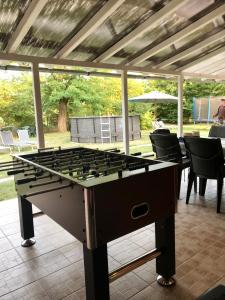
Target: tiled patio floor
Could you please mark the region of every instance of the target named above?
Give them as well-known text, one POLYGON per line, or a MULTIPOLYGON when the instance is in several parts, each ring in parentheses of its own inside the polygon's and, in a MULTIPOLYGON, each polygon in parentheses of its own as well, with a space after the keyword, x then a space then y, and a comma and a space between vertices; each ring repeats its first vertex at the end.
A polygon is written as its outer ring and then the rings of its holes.
MULTIPOLYGON (((82 245, 48 217, 44 215, 34 219, 37 244, 30 248, 22 248, 20 244, 21 240, 19 231, 18 212, 16 200, 0 201, 0 300, 19 299, 39 299, 43 300, 52 299, 61 299, 70 300, 85 299, 84 279, 82 253, 82 245)), ((225 284, 225 213, 216 214, 216 184, 208 182, 206 193, 207 200, 200 199, 192 194, 190 205, 186 205, 184 200, 186 188, 182 181, 183 189, 178 206, 178 212, 176 216, 176 261, 177 265, 176 284, 173 288, 164 288, 159 286, 156 281, 155 266, 155 261, 150 262, 114 282, 110 286, 111 299, 118 300, 126 299, 139 300, 175 300, 192 300, 209 288, 220 283, 225 284)), ((108 245, 110 271, 133 258, 154 247, 154 226, 152 225, 114 241, 108 245)), ((225 193, 223 197, 222 211, 225 211, 225 193)))

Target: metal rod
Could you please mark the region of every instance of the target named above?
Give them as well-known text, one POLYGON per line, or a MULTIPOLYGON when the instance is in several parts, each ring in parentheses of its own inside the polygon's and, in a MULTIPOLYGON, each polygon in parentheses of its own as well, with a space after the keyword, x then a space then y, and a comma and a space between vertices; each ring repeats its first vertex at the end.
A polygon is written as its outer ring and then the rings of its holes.
POLYGON ((53 150, 56 148, 52 147, 42 147, 38 149, 38 153, 44 152, 48 150, 53 150))
POLYGON ((46 190, 41 190, 37 192, 26 194, 22 196, 25 198, 27 198, 41 194, 44 194, 45 193, 54 191, 70 187, 72 188, 74 184, 73 183, 69 183, 71 184, 64 185, 50 189, 46 190))
POLYGON ((27 176, 32 176, 33 175, 38 177, 47 172, 51 173, 48 171, 46 171, 42 169, 41 170, 39 166, 40 171, 39 169, 39 172, 37 169, 35 172, 29 173, 24 173, 25 178, 27 176))
POLYGON ((23 164, 23 162, 18 162, 10 161, 8 162, 0 163, 0 167, 3 168, 1 167, 11 166, 23 164))
POLYGON ((6 162, 0 162, 0 165, 8 164, 9 163, 13 163, 13 161, 8 161, 6 162))
POLYGON ((38 217, 44 214, 44 212, 40 211, 39 212, 33 213, 33 217, 38 217))
POLYGON ((11 166, 8 168, 1 169, 1 171, 8 171, 17 170, 22 168, 22 166, 25 171, 28 167, 29 170, 31 167, 32 166, 25 166, 23 167, 23 165, 22 165, 15 167, 11 167, 11 166))
POLYGON ((109 274, 109 282, 112 282, 138 267, 151 260, 156 258, 161 255, 161 251, 157 249, 154 249, 149 252, 135 259, 115 270, 109 274))
POLYGON ((33 188, 46 185, 54 183, 56 183, 60 182, 61 184, 62 180, 60 177, 60 179, 48 181, 40 183, 30 185, 29 188, 33 188))

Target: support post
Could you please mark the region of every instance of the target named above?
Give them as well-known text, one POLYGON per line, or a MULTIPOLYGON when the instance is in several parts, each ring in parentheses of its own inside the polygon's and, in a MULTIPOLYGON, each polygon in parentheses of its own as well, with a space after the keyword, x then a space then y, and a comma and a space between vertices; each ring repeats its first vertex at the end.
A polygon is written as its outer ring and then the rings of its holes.
POLYGON ((211 120, 211 99, 209 95, 208 97, 208 119, 207 121, 208 125, 211 120))
POLYGON ((175 281, 172 277, 175 273, 175 218, 174 214, 162 220, 155 222, 155 230, 156 248, 162 251, 162 254, 156 258, 156 271, 159 275, 157 279, 158 283, 164 286, 169 286, 175 283, 175 281))
POLYGON ((178 137, 184 136, 183 135, 183 75, 179 75, 178 78, 178 137))
POLYGON ((95 249, 89 249, 83 244, 84 264, 85 272, 86 294, 86 299, 89 300, 101 300, 99 299, 110 300, 109 293, 109 284, 108 267, 107 244, 102 246, 95 249))
POLYGON ((129 155, 129 126, 128 107, 128 88, 127 75, 127 71, 123 70, 121 74, 122 94, 122 113, 123 131, 123 139, 125 154, 129 155))
POLYGON ((23 197, 22 196, 18 196, 18 201, 19 213, 20 223, 21 235, 24 240, 22 243, 23 248, 24 247, 27 247, 32 246, 35 242, 34 238, 33 240, 34 234, 33 216, 32 211, 32 204, 23 197))
POLYGON ((35 119, 37 136, 38 148, 44 148, 45 146, 44 136, 43 125, 42 109, 41 96, 40 84, 39 67, 38 63, 32 63, 33 84, 33 86, 34 104, 35 114, 35 119))
POLYGON ((197 110, 196 104, 197 106, 196 101, 196 97, 193 97, 193 103, 192 110, 194 123, 195 125, 197 118, 196 108, 197 110))

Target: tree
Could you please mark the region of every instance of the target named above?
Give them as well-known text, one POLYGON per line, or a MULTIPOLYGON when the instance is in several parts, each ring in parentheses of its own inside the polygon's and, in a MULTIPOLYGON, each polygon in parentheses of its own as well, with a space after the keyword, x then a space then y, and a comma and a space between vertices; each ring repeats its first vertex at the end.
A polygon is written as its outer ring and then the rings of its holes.
POLYGON ((31 77, 27 73, 23 73, 23 76, 15 77, 9 80, 1 80, 0 83, 1 92, 0 97, 0 114, 3 119, 6 126, 14 126, 19 127, 27 125, 34 125, 34 109, 33 105, 32 84, 31 77))

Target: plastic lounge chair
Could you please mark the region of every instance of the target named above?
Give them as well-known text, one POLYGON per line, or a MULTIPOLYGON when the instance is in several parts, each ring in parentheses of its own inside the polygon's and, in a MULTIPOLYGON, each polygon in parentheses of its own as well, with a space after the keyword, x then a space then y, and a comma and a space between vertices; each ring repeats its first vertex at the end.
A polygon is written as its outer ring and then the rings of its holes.
POLYGON ((189 174, 188 185, 186 199, 186 204, 188 204, 192 187, 193 181, 196 176, 200 178, 200 183, 199 194, 203 197, 205 194, 207 179, 212 179, 217 180, 217 213, 220 213, 221 202, 222 194, 223 180, 225 176, 225 169, 223 153, 221 142, 220 138, 214 139, 201 138, 191 137, 184 138, 185 144, 187 150, 190 155, 191 161, 191 166, 189 174))
POLYGON ((159 128, 157 129, 156 129, 152 132, 155 134, 170 134, 170 130, 166 128, 159 128))
POLYGON ((149 136, 151 141, 153 150, 156 154, 156 158, 163 161, 169 161, 178 163, 178 188, 177 195, 179 199, 180 193, 181 179, 182 171, 187 168, 189 168, 191 163, 189 158, 187 157, 183 157, 179 143, 179 141, 176 134, 157 134, 153 133, 149 136))
POLYGON ((5 146, 2 141, 1 136, 0 137, 0 152, 6 150, 4 149, 9 149, 10 151, 10 147, 9 146, 5 146))
POLYGON ((218 126, 212 125, 209 131, 209 132, 208 136, 211 137, 216 137, 225 138, 225 126, 221 125, 222 126, 218 126))
POLYGON ((161 120, 155 120, 157 121, 153 121, 152 124, 153 129, 165 128, 165 125, 163 121, 161 120))
POLYGON ((22 147, 26 147, 28 146, 19 142, 20 143, 18 143, 13 140, 13 136, 11 131, 0 131, 0 135, 3 145, 4 146, 9 147, 10 151, 11 151, 15 148, 17 148, 19 152, 22 147))
POLYGON ((29 134, 27 129, 21 129, 23 130, 18 130, 17 132, 19 139, 20 143, 24 145, 26 145, 32 147, 33 150, 33 147, 37 147, 37 146, 36 142, 32 141, 30 141, 29 134))

